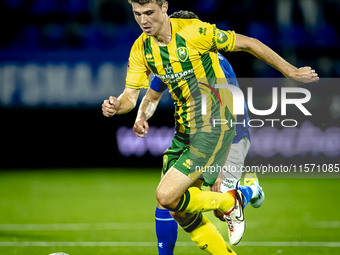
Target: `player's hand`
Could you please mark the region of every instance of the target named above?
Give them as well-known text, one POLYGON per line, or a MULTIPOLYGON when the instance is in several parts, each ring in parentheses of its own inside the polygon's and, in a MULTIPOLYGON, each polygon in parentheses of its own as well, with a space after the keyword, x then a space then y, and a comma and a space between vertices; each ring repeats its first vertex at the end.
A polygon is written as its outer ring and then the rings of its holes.
POLYGON ((213 186, 209 186, 210 191, 216 192, 220 193, 221 191, 220 187, 221 189, 221 187, 223 175, 223 173, 224 172, 220 171, 216 180, 213 186))
POLYGON ((320 81, 318 75, 315 70, 310 67, 303 67, 296 69, 292 74, 287 77, 297 82, 304 83, 308 83, 320 81))
POLYGON ((149 126, 147 121, 143 119, 140 119, 135 122, 133 129, 134 133, 139 137, 144 138, 146 137, 149 130, 149 126))
POLYGON ((111 97, 107 100, 104 100, 103 104, 102 105, 102 111, 103 115, 110 118, 116 114, 120 107, 120 103, 118 99, 116 97, 110 96, 111 97))
POLYGON ((209 187, 210 189, 210 191, 216 192, 220 193, 221 192, 220 188, 222 183, 222 178, 218 177, 215 182, 213 186, 209 187))
MULTIPOLYGON (((213 186, 209 186, 210 191, 216 192, 220 193, 221 191, 220 189, 221 187, 223 175, 222 172, 220 172, 217 179, 216 180, 213 186)), ((216 217, 222 221, 224 222, 225 220, 223 214, 223 213, 218 210, 215 210, 213 211, 215 216, 216 217)))
POLYGON ((215 210, 213 211, 215 216, 216 217, 222 221, 224 222, 225 221, 223 213, 218 210, 215 210))

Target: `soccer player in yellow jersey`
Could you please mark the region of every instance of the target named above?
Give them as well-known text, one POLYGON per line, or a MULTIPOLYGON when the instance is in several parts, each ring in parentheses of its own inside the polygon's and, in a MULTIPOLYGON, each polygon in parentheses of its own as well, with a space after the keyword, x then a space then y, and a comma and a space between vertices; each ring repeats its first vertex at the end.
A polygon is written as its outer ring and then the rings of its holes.
MULTIPOLYGON (((156 196, 159 203, 166 208, 171 210, 173 216, 189 234, 194 242, 203 250, 209 254, 234 254, 217 230, 201 212, 217 209, 228 216, 231 221, 233 235, 229 237, 232 244, 237 244, 242 237, 244 229, 243 212, 243 205, 250 199, 238 189, 227 193, 217 193, 199 190, 203 182, 209 185, 214 183, 215 177, 203 174, 204 180, 199 179, 201 172, 192 171, 194 166, 211 166, 218 165, 222 166, 227 155, 227 150, 234 136, 234 129, 227 125, 216 128, 211 124, 212 117, 224 118, 228 120, 235 118, 232 112, 232 98, 229 90, 221 88, 220 84, 227 84, 218 60, 217 51, 246 51, 265 61, 280 71, 287 77, 304 82, 311 82, 319 80, 317 74, 310 67, 296 68, 288 63, 269 48, 257 40, 236 34, 232 31, 220 31, 216 26, 197 20, 170 20, 167 14, 168 2, 163 0, 131 0, 134 15, 143 32, 133 45, 129 60, 129 68, 124 92, 117 98, 111 97, 103 103, 102 107, 104 116, 111 117, 115 114, 126 113, 135 107, 140 88, 147 88, 149 74, 152 72, 166 84, 176 104, 176 138, 173 142, 179 142, 187 146, 182 152, 176 163, 170 168, 162 179, 156 191, 156 196), (202 100, 205 90, 212 98, 207 104, 207 112, 203 111, 202 100)), ((151 91, 148 98, 149 102, 147 106, 139 115, 139 121, 146 121, 146 115, 147 109, 152 109, 159 96, 151 91)))

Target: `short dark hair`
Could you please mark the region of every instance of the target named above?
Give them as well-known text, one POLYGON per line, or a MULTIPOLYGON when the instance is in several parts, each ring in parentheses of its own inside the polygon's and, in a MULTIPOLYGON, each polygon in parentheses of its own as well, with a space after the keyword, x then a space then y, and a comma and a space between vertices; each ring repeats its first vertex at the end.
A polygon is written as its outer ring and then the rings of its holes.
POLYGON ((127 1, 131 4, 133 3, 137 3, 143 6, 144 5, 149 3, 156 2, 156 4, 157 4, 161 7, 166 0, 129 0, 127 1))
POLYGON ((170 15, 169 17, 172 18, 191 19, 199 19, 198 15, 195 14, 195 13, 185 10, 181 10, 176 12, 175 12, 170 15))

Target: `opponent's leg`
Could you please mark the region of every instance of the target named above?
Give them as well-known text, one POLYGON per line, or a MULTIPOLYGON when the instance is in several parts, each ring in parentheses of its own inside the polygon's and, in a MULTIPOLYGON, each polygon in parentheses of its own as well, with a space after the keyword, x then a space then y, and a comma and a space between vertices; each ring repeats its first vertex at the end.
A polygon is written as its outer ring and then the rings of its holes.
POLYGON ((251 198, 250 203, 254 208, 256 208, 260 207, 263 203, 265 196, 265 195, 262 189, 259 184, 258 177, 257 179, 256 173, 249 173, 245 175, 244 182, 245 187, 248 187, 252 189, 253 193, 251 198))
POLYGON ((156 209, 155 216, 155 220, 156 234, 158 242, 158 254, 161 255, 173 255, 174 251, 175 244, 177 239, 178 229, 178 225, 176 221, 175 221, 168 210, 158 205, 156 209))
POLYGON ((221 186, 221 192, 226 192, 230 190, 235 189, 236 187, 237 182, 241 180, 242 174, 242 167, 244 166, 244 162, 250 147, 250 143, 247 137, 243 137, 238 143, 234 143, 232 144, 226 161, 224 165, 223 172, 223 176, 221 186))
MULTIPOLYGON (((155 220, 156 234, 158 242, 158 255, 173 255, 178 233, 178 224, 175 220, 171 215, 169 210, 165 208, 158 203, 157 206, 155 216, 155 220)), ((163 166, 161 178, 162 179, 165 173, 172 167, 186 147, 188 143, 178 140, 178 136, 175 136, 172 143, 172 146, 167 149, 163 157, 163 166)))
MULTIPOLYGON (((250 147, 250 142, 247 137, 242 137, 242 139, 237 143, 232 144, 226 161, 224 165, 223 177, 221 185, 221 192, 226 192, 232 189, 235 189, 237 184, 240 180, 242 176, 242 169, 244 165, 244 162, 250 147)), ((256 181, 258 185, 258 181, 255 172, 254 174, 246 174, 245 179, 244 186, 240 186, 239 188, 246 197, 251 198, 247 200, 244 206, 244 208, 249 201, 252 206, 258 196, 260 196, 257 190, 256 181)))

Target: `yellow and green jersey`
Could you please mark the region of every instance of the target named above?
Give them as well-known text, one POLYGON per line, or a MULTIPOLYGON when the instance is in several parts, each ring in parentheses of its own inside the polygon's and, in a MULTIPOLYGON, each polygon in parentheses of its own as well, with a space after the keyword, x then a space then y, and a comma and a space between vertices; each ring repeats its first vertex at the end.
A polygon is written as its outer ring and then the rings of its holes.
POLYGON ((189 134, 193 134, 198 131, 210 132, 213 130, 225 131, 229 129, 230 120, 235 120, 235 116, 231 114, 232 110, 232 93, 227 89, 216 88, 216 84, 227 84, 224 73, 219 64, 217 50, 232 51, 235 45, 235 33, 232 31, 224 31, 217 29, 215 25, 203 22, 197 19, 171 19, 172 33, 171 42, 166 46, 160 46, 154 42, 154 39, 143 33, 135 42, 131 50, 129 61, 129 68, 126 80, 126 86, 134 89, 147 88, 149 83, 149 75, 151 72, 162 80, 168 87, 175 104, 175 112, 176 130, 183 133, 189 134), (220 125, 214 128, 211 124, 212 118, 223 120, 228 120, 228 124, 220 125))

